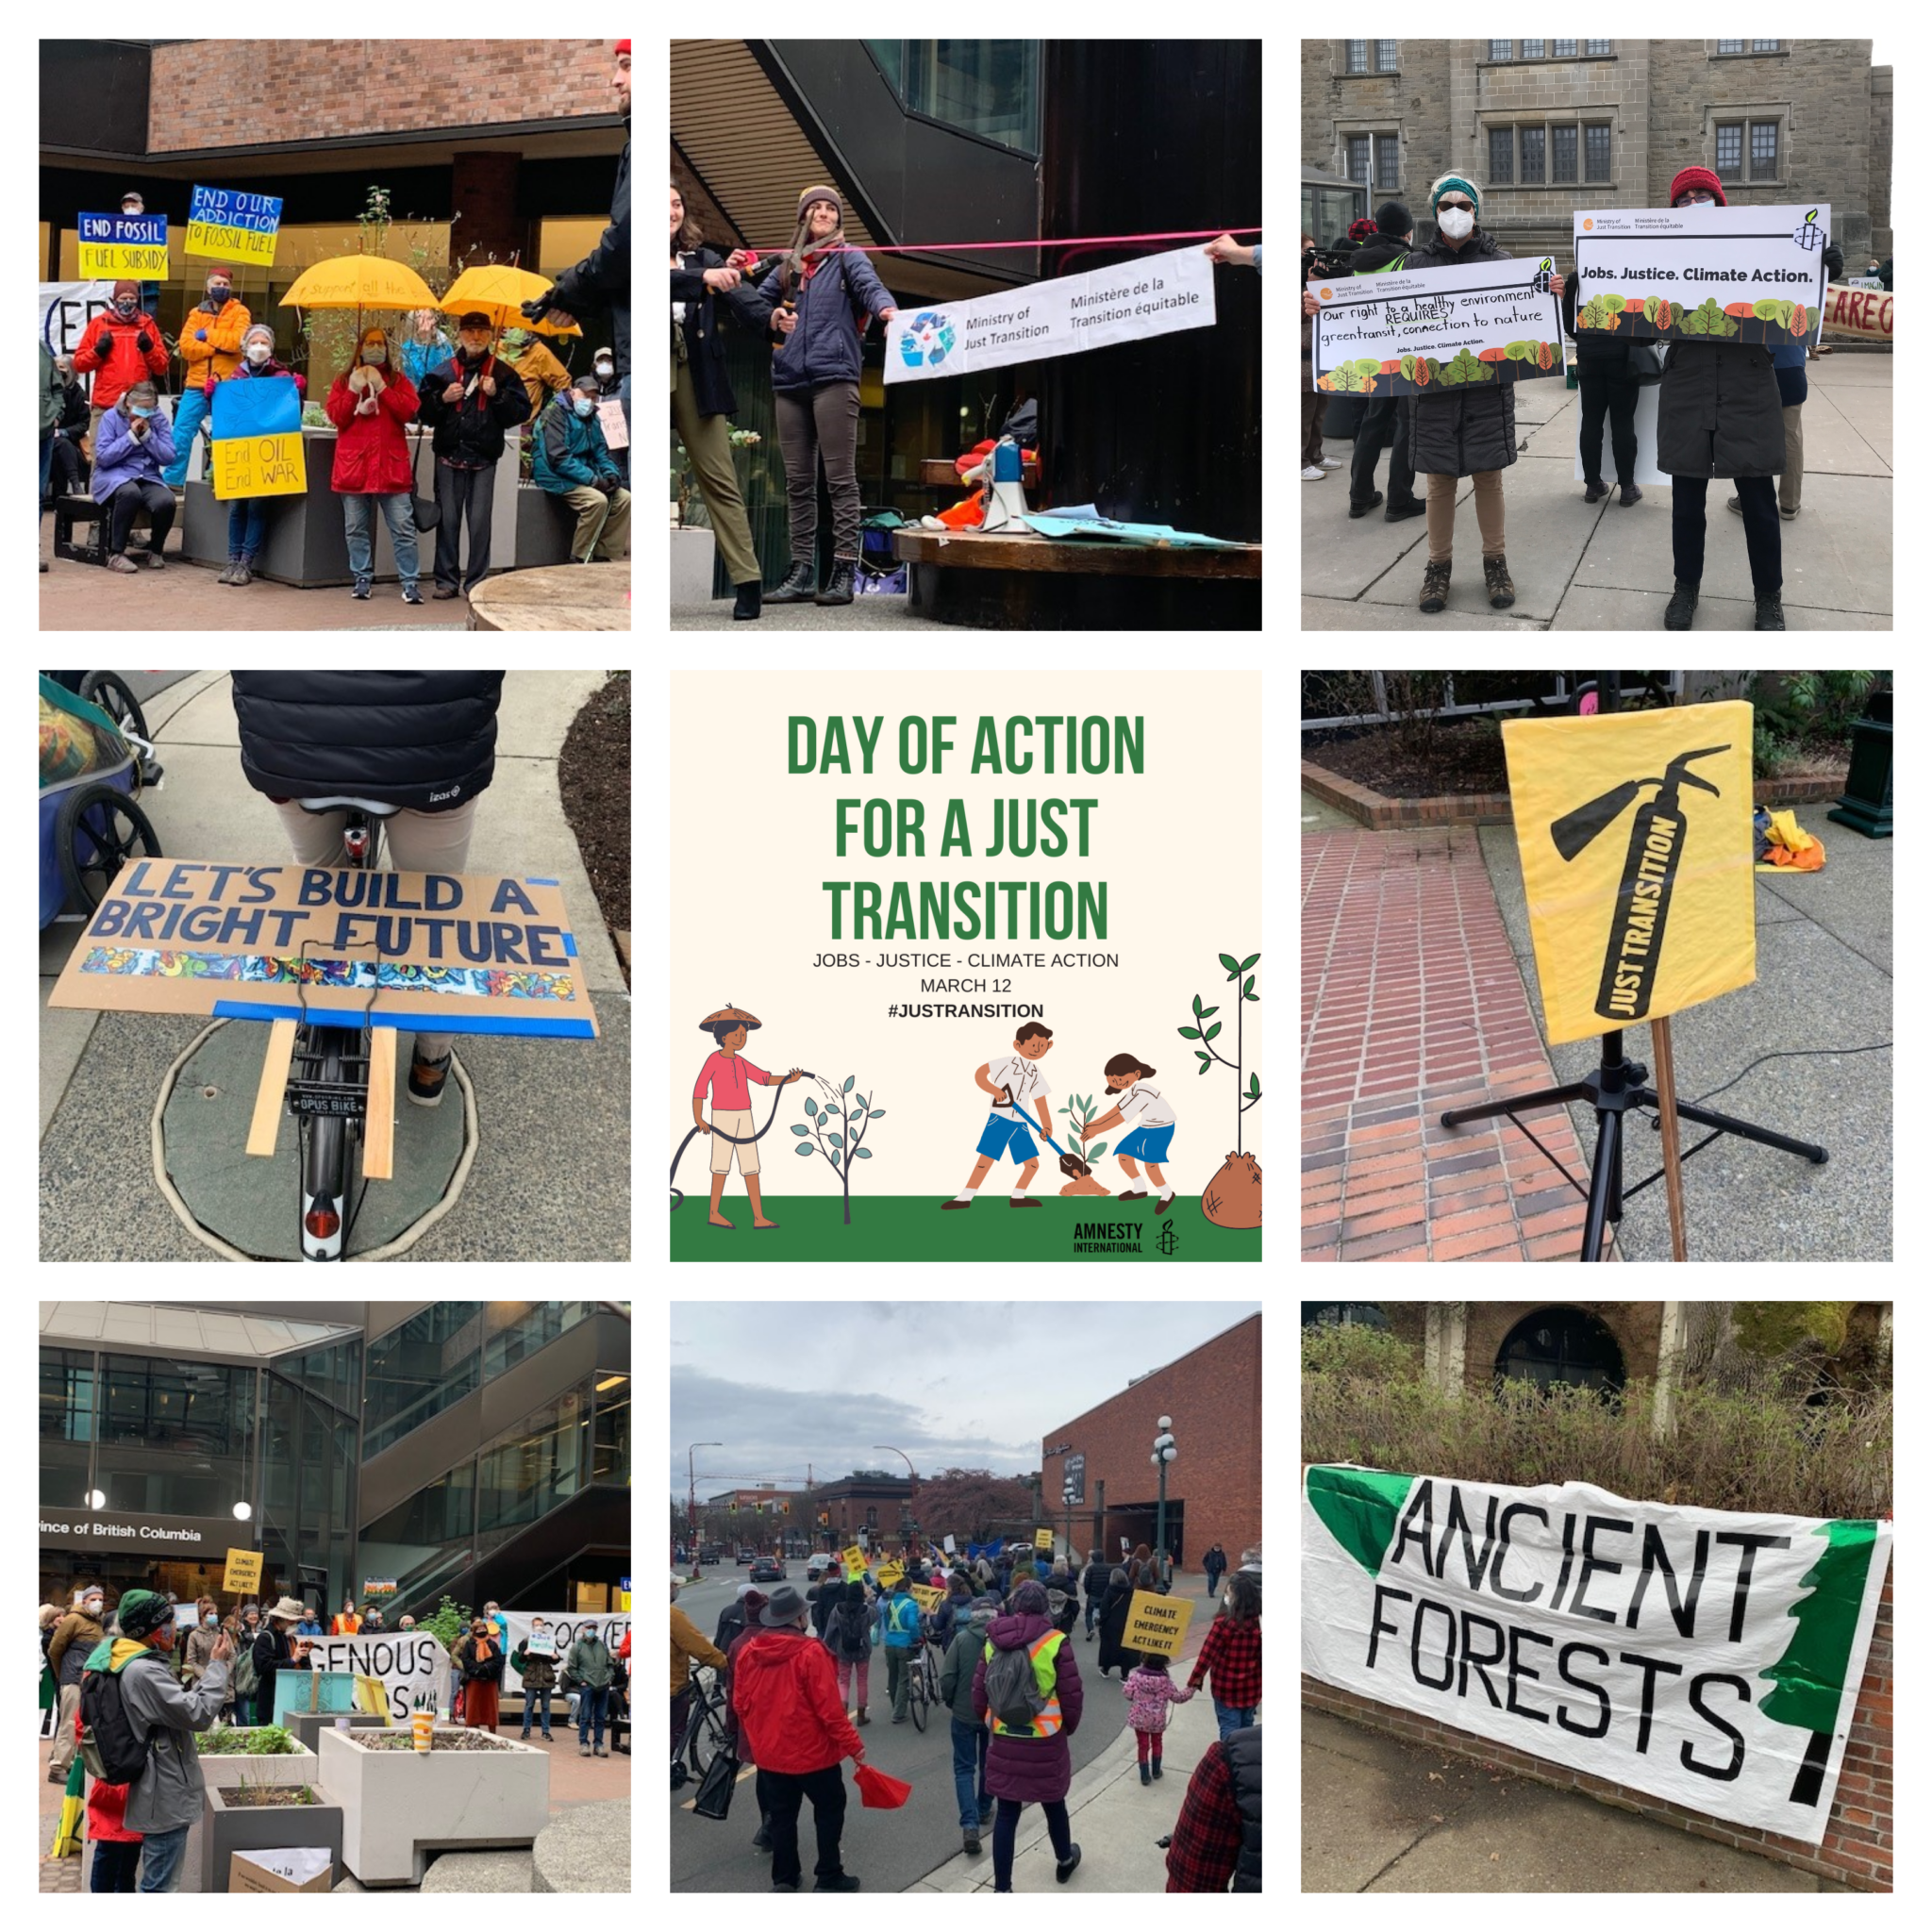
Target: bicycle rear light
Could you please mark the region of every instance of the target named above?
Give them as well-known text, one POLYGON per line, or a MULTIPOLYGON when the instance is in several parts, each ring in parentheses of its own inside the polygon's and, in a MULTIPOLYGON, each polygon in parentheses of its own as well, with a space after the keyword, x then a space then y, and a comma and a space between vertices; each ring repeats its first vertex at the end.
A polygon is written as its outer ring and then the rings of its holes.
POLYGON ((320 1241, 333 1239, 339 1232, 341 1225, 340 1215, 326 1204, 308 1208, 304 1218, 305 1230, 314 1240, 320 1241))

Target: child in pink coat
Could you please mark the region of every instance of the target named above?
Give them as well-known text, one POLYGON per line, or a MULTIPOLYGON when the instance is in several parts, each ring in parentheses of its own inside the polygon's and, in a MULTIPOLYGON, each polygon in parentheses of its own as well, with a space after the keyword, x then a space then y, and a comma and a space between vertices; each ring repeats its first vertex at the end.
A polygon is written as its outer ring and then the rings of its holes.
POLYGON ((1175 1687, 1169 1674, 1166 1657, 1158 1654, 1143 1653, 1138 1666, 1126 1676, 1122 1688, 1129 1705, 1128 1721, 1135 1733, 1141 1784, 1161 1776, 1161 1739, 1169 1722, 1171 1705, 1191 1700, 1192 1690, 1175 1687))

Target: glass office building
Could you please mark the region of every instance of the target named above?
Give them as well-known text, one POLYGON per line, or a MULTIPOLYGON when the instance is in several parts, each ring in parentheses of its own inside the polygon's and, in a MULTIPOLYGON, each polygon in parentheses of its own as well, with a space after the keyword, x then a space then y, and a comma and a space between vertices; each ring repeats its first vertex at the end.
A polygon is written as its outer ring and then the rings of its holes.
POLYGON ((630 1570, 630 1311, 621 1302, 269 1302, 163 1303, 57 1301, 41 1304, 40 1511, 42 1602, 64 1603, 79 1584, 101 1581, 111 1600, 137 1586, 219 1596, 228 1549, 263 1552, 262 1599, 291 1593, 328 1610, 381 1583, 387 1617, 434 1610, 441 1596, 557 1611, 616 1611, 630 1570))

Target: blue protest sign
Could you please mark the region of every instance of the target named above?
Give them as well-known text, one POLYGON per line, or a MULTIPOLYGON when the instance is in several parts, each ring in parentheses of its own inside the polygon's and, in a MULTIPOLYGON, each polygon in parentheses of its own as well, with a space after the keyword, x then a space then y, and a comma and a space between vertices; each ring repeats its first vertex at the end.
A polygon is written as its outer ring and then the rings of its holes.
POLYGON ((284 204, 282 198, 194 185, 192 189, 186 249, 192 255, 271 266, 275 259, 278 226, 284 204))
POLYGON ((215 441, 281 434, 300 430, 302 410, 292 376, 235 377, 216 384, 213 391, 211 434, 215 441))

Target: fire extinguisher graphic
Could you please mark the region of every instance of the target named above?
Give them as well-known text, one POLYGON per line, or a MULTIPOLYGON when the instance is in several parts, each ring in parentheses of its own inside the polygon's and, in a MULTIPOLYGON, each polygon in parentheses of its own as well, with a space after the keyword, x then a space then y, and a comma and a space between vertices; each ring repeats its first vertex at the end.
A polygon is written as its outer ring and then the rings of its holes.
POLYGON ((1605 956, 1595 1008, 1599 1016, 1622 1025, 1647 1017, 1662 952, 1674 879, 1683 857, 1687 823, 1678 806, 1681 787, 1689 784, 1721 798, 1719 787, 1684 769, 1692 762, 1731 749, 1724 745, 1689 752, 1672 759, 1663 777, 1624 781, 1552 824, 1552 838, 1565 862, 1574 861, 1648 784, 1659 786, 1658 792, 1635 814, 1605 956))

